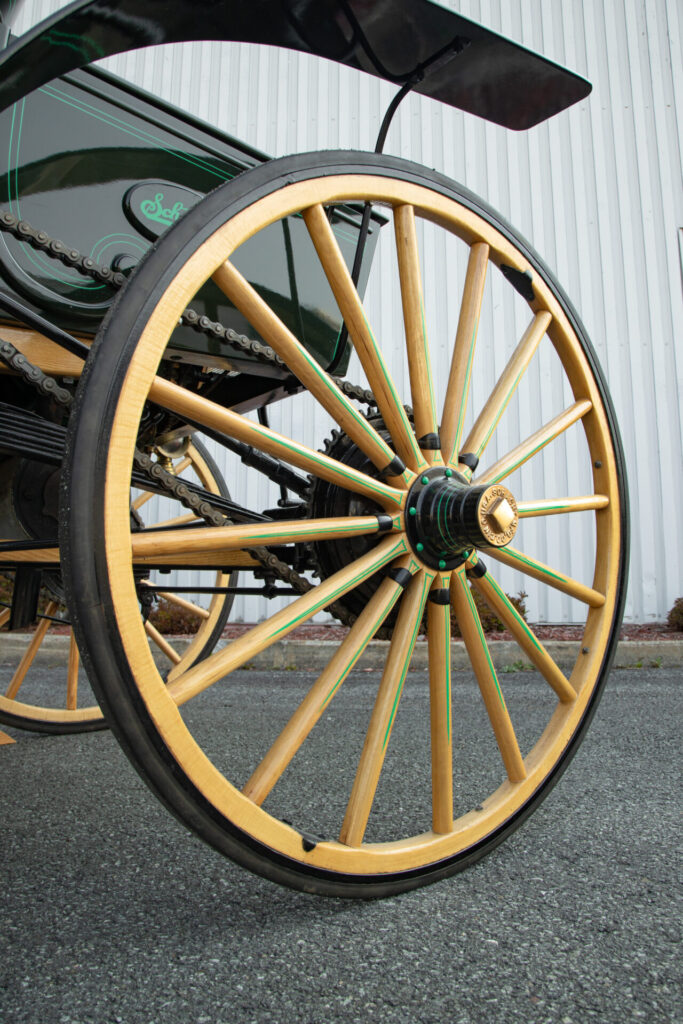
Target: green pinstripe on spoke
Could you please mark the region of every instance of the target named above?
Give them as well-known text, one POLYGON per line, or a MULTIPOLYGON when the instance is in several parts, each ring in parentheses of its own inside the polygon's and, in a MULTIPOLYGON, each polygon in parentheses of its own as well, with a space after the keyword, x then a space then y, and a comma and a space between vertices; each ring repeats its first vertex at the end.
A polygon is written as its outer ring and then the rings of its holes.
MULTIPOLYGON (((362 303, 359 308, 369 335, 373 344, 379 370, 381 371, 405 432, 408 444, 415 456, 418 470, 427 465, 426 460, 423 458, 403 405, 390 377, 383 357, 373 332, 369 324, 362 303)), ((402 476, 407 478, 407 470, 402 476)), ((378 402, 380 402, 379 396, 375 396, 378 402)))
POLYGON ((427 593, 432 583, 433 577, 425 574, 422 584, 422 591, 420 599, 420 605, 411 637, 410 646, 410 656, 406 658, 393 704, 383 742, 383 751, 386 747, 389 736, 396 714, 399 701, 409 666, 417 636, 422 619, 427 593))
POLYGON ((474 355, 478 330, 479 318, 476 318, 474 325, 469 349, 469 353, 460 403, 460 410, 457 423, 453 449, 450 455, 450 460, 457 456, 459 446, 461 441, 470 383, 471 377, 471 371, 474 355))
POLYGON ((515 549, 506 546, 503 551, 513 559, 540 573, 558 581, 564 583, 567 577, 560 573, 555 573, 548 568, 534 561, 515 549))
POLYGON ((540 344, 552 320, 552 316, 546 310, 536 313, 498 380, 464 444, 479 458, 483 452, 489 441, 540 344), (519 366, 518 372, 505 391, 501 390, 509 372, 510 374, 515 365, 519 366), (487 430, 482 419, 490 405, 492 418, 487 430), (482 439, 476 446, 474 442, 480 430, 486 430, 482 439), (541 329, 542 324, 546 325, 541 329))
POLYGON ((518 568, 530 575, 537 577, 577 600, 594 608, 602 607, 606 599, 604 594, 540 563, 509 547, 489 548, 487 553, 497 560, 514 568, 518 568))
MULTIPOLYGON (((322 607, 326 606, 362 582, 381 568, 381 564, 386 564, 386 561, 377 566, 359 571, 352 581, 344 583, 332 592, 330 596, 326 595, 313 605, 313 612, 309 609, 305 611, 269 634, 272 640, 284 631, 289 631, 298 622, 308 618, 322 607)), ((406 545, 403 539, 391 553, 390 558, 406 552, 406 545)))
POLYGON ((353 491, 365 490, 397 506, 401 505, 403 493, 361 472, 349 473, 342 463, 310 448, 290 440, 268 428, 254 422, 201 396, 197 396, 158 376, 153 382, 149 394, 150 399, 163 407, 204 425, 214 416, 214 424, 227 434, 246 440, 257 448, 268 452, 311 472, 310 463, 319 468, 317 475, 325 476, 324 469, 329 475, 340 476, 346 480, 348 488, 353 491), (289 459, 281 452, 291 453, 289 459))
MULTIPOLYGON (((370 535, 374 532, 381 532, 381 527, 378 521, 376 529, 370 526, 361 524, 343 527, 344 536, 355 534, 363 534, 370 535)), ((302 528, 300 539, 304 540, 322 535, 324 535, 329 532, 329 527, 322 526, 315 529, 305 529, 305 524, 301 524, 302 528)), ((271 532, 265 532, 262 534, 255 534, 250 538, 250 542, 260 540, 276 543, 279 538, 271 532)), ((287 525, 284 520, 275 524, 286 533, 283 527, 287 525)), ((392 529, 397 529, 395 522, 392 529)))
POLYGON ((555 436, 546 441, 542 442, 536 447, 517 461, 509 465, 493 477, 486 473, 482 474, 481 479, 481 483, 495 484, 499 482, 507 477, 535 454, 549 443, 555 436))
MULTIPOLYGON (((451 738, 451 656, 450 643, 451 639, 450 616, 450 605, 445 605, 443 611, 446 623, 445 634, 445 655, 444 660, 446 672, 446 699, 447 721, 447 735, 449 742, 451 738)), ((450 582, 450 576, 441 578, 440 587, 448 587, 450 582)))
POLYGON ((430 402, 432 414, 432 418, 436 421, 436 402, 433 384, 433 376, 431 370, 427 337, 423 296, 420 294, 420 303, 422 326, 422 340, 425 363, 427 370, 428 383, 429 383, 430 402))
POLYGON ((539 504, 535 505, 528 502, 525 508, 518 507, 518 514, 519 518, 523 518, 526 516, 530 516, 530 514, 537 510, 558 511, 569 510, 572 506, 568 504, 547 505, 543 504, 539 504))
POLYGON ((481 478, 482 483, 489 483, 491 484, 499 482, 508 476, 542 449, 559 435, 560 431, 548 439, 541 442, 527 454, 519 458, 519 460, 511 464, 493 477, 489 477, 485 472, 481 478))
MULTIPOLYGON (((294 339, 296 342, 301 354, 305 359, 310 369, 314 371, 328 392, 341 400, 345 407, 361 420, 363 419, 356 409, 341 391, 333 380, 309 352, 305 348, 298 339, 294 339)), ((377 433, 366 422, 361 424, 369 436, 373 436, 377 433)))
POLYGON ((499 683, 497 676, 485 638, 480 619, 471 591, 466 579, 462 573, 457 573, 459 583, 465 593, 470 609, 490 671, 491 676, 494 682, 502 707, 507 710, 504 698, 499 683))
MULTIPOLYGON (((374 444, 380 443, 382 447, 386 449, 387 457, 387 462, 391 462, 395 455, 373 428, 346 397, 328 374, 298 340, 294 338, 300 355, 305 358, 307 364, 314 372, 329 394, 333 397, 335 401, 339 401, 344 408, 352 417, 356 423, 374 444)), ((400 404, 392 388, 392 392, 398 405, 400 404)), ((406 416, 406 424, 409 425, 406 416)))
POLYGON ((481 474, 481 483, 497 483, 509 475, 576 423, 591 410, 592 406, 589 400, 575 403, 561 414, 550 421, 492 466, 490 470, 481 474), (533 448, 527 449, 526 445, 536 436, 540 439, 533 448), (497 465, 501 465, 500 470, 494 475, 490 475, 497 465), (515 456, 515 452, 519 452, 512 462, 511 457, 515 456))
MULTIPOLYGON (((450 742, 451 735, 451 662, 450 639, 450 623, 446 630, 446 648, 445 653, 446 675, 446 694, 447 716, 447 735, 450 742)), ((448 613, 450 616, 450 609, 448 613)))
MULTIPOLYGON (((269 646, 278 636, 283 635, 378 571, 385 565, 407 550, 404 538, 391 543, 388 538, 379 544, 376 550, 365 555, 359 560, 365 564, 349 581, 347 576, 333 587, 329 587, 332 577, 311 591, 297 598, 290 606, 275 614, 271 619, 255 626, 243 637, 238 638, 222 650, 215 652, 199 665, 194 666, 168 686, 167 691, 179 706, 215 683, 224 675, 238 667, 257 650, 262 650, 269 646), (299 614, 291 614, 298 606, 299 614)), ((340 570, 337 575, 344 575, 345 570, 340 570)))
POLYGON ((320 706, 321 710, 325 708, 364 652, 368 642, 387 617, 401 595, 402 591, 397 583, 396 591, 391 596, 387 605, 376 617, 368 631, 369 632, 368 641, 360 647, 329 692, 320 706))
MULTIPOLYGON (((345 431, 351 436, 370 459, 381 470, 393 461, 395 454, 374 428, 345 395, 334 381, 283 322, 269 304, 242 274, 230 259, 226 259, 212 274, 212 280, 278 354, 290 372, 296 376, 345 431), (312 387, 306 371, 312 373, 321 390, 312 387), (354 428, 358 431, 360 437, 354 437, 354 428), (353 425, 344 423, 346 417, 353 425)), ((410 479, 406 472, 402 476, 406 485, 410 479)))
POLYGON ((512 615, 540 653, 545 653, 543 648, 535 635, 524 620, 511 603, 504 592, 497 583, 490 573, 486 573, 486 578, 489 584, 495 591, 499 598, 509 609, 512 615))
POLYGON ((513 382, 505 396, 504 401, 494 419, 486 435, 477 449, 474 454, 478 457, 482 454, 508 405, 519 383, 527 368, 526 364, 520 371, 518 375, 513 382))
MULTIPOLYGON (((395 495, 391 493, 393 489, 382 485, 377 486, 374 482, 374 478, 367 477, 368 483, 363 483, 367 488, 397 505, 399 505, 402 499, 401 493, 395 495)), ((351 482, 355 482, 355 478, 345 472, 344 468, 342 463, 334 460, 334 470, 351 482)), ((308 457, 319 466, 329 467, 329 463, 315 457, 317 453, 311 449, 308 457)), ((279 436, 278 443, 293 452, 298 450, 293 446, 287 443, 287 441, 279 436)), ((355 490, 351 486, 350 490, 355 490)))
MULTIPOLYGON (((151 555, 157 555, 160 559, 169 554, 190 554, 198 552, 236 550, 261 542, 268 546, 280 543, 296 543, 318 537, 331 540, 340 539, 357 534, 369 536, 378 533, 391 533, 399 530, 398 516, 392 517, 393 523, 391 532, 384 530, 373 515, 368 523, 362 524, 347 525, 340 529, 330 527, 324 523, 314 528, 310 522, 290 521, 278 521, 273 523, 270 530, 258 533, 251 532, 245 537, 238 533, 236 545, 234 540, 228 544, 225 530, 231 531, 231 527, 221 527, 218 536, 212 531, 201 529, 200 533, 184 529, 179 531, 176 527, 155 530, 151 539, 155 545, 151 555), (169 538, 178 539, 182 543, 169 546, 163 542, 169 538), (208 548, 201 543, 204 538, 212 539, 212 543, 208 548), (336 538, 331 533, 339 534, 336 538)), ((150 554, 141 549, 138 540, 139 534, 134 541, 135 555, 149 558, 150 554)))
POLYGON ((586 506, 582 508, 576 506, 573 499, 558 499, 554 502, 539 500, 518 503, 518 514, 520 519, 536 515, 551 514, 555 512, 595 511, 599 511, 609 506, 609 499, 604 495, 595 494, 586 498, 586 506))

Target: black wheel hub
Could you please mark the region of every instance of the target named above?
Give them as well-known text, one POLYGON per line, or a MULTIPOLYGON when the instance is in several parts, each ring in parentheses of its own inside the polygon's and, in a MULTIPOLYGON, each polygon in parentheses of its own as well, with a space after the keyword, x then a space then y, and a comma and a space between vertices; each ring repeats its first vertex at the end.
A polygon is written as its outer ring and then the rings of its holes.
POLYGON ((500 484, 472 486, 463 476, 448 468, 439 466, 431 468, 420 475, 410 490, 406 507, 406 531, 411 544, 419 558, 428 566, 442 570, 451 570, 462 562, 467 551, 473 547, 501 547, 510 542, 516 531, 518 519, 517 506, 513 495, 500 484))

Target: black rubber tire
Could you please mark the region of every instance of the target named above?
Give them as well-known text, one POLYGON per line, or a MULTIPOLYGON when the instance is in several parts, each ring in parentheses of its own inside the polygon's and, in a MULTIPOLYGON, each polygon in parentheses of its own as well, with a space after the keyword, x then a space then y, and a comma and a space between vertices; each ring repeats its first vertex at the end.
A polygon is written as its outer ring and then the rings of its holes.
POLYGON ((435 881, 464 869, 491 851, 524 821, 558 781, 578 747, 595 712, 606 681, 617 642, 623 609, 628 555, 628 523, 625 464, 614 413, 601 370, 579 318, 549 270, 524 240, 494 211, 468 190, 423 167, 395 158, 352 152, 306 154, 277 160, 247 172, 206 197, 153 247, 109 312, 82 377, 69 431, 66 470, 64 474, 61 547, 65 557, 67 592, 84 661, 117 738, 139 772, 161 801, 185 824, 209 844, 247 868, 277 882, 312 893, 359 898, 387 896, 435 881), (588 360, 606 411, 619 478, 620 522, 618 592, 602 663, 589 703, 561 756, 532 797, 487 838, 447 859, 417 869, 378 875, 357 875, 321 870, 287 857, 253 839, 235 823, 223 817, 190 780, 162 740, 140 696, 117 631, 111 595, 108 590, 103 537, 103 472, 117 391, 149 311, 191 253, 224 221, 256 200, 296 181, 342 173, 393 176, 424 186, 454 200, 493 224, 522 254, 559 299, 588 360))

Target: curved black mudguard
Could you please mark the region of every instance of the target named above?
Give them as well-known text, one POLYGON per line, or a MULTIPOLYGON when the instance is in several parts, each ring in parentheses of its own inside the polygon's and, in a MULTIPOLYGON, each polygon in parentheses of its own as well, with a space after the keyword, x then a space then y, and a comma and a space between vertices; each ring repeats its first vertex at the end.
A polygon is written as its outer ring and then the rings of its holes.
POLYGON ((276 45, 324 57, 401 84, 418 75, 414 90, 512 129, 527 129, 587 96, 592 87, 585 79, 429 0, 191 0, 77 0, 9 45, 0 58, 0 110, 5 108, 31 91, 69 71, 114 54, 158 44, 202 40, 236 41, 276 45))

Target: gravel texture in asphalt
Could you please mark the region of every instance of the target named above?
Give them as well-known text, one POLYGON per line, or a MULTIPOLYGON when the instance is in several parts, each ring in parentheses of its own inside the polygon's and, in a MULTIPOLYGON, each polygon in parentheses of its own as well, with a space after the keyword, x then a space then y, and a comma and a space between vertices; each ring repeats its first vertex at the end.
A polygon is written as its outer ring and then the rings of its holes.
MULTIPOLYGON (((108 732, 61 738, 14 732, 17 744, 1 747, 3 814, 0 859, 4 893, 0 951, 0 1020, 15 1024, 300 1024, 421 1024, 501 1022, 671 1022, 683 1019, 680 983, 680 669, 614 671, 587 737, 560 784, 520 830, 476 867, 441 883, 379 902, 352 902, 311 897, 277 887, 227 862, 178 825, 139 779, 108 732)), ((229 691, 212 690, 191 712, 197 729, 219 757, 225 749, 225 709, 235 728, 243 715, 245 736, 258 737, 264 718, 253 696, 266 694, 262 705, 284 715, 298 689, 311 683, 304 673, 234 673, 229 691)), ((390 771, 383 796, 401 826, 420 819, 426 681, 420 673, 410 673, 392 739, 405 744, 416 771, 390 771)), ((312 807, 323 831, 338 811, 324 805, 325 745, 344 733, 341 709, 295 780, 303 807, 312 807)), ((540 710, 530 677, 520 671, 502 680, 514 720, 533 722, 540 710)), ((348 717, 377 686, 378 674, 366 673, 348 683, 348 717)), ((476 707, 477 693, 467 673, 454 678, 454 706, 476 707)), ((486 725, 484 718, 456 716, 463 735, 486 725)), ((44 671, 44 684, 50 687, 64 671, 44 671)))

